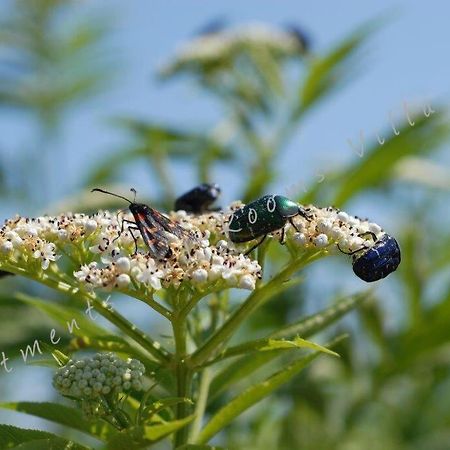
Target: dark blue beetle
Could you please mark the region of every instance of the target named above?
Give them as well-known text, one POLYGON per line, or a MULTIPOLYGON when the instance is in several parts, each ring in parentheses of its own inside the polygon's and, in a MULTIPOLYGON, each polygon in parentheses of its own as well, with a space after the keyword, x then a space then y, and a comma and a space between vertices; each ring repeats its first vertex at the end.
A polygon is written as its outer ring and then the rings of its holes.
POLYGON ((378 241, 375 236, 371 233, 375 241, 374 245, 367 249, 356 250, 353 256, 353 271, 359 278, 367 282, 372 282, 384 278, 396 270, 401 261, 401 255, 400 248, 396 240, 391 236, 385 233, 378 241))
POLYGON ((211 208, 210 205, 220 196, 221 190, 218 184, 214 183, 212 184, 204 183, 199 185, 177 198, 175 202, 175 210, 184 210, 191 213, 198 214, 209 211, 216 211, 221 208, 211 208))

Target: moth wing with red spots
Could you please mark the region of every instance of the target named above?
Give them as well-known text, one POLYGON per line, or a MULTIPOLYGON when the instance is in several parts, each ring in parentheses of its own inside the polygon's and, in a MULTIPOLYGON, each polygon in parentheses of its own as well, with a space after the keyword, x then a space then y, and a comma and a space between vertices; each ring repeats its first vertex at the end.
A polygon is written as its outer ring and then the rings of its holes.
POLYGON ((158 211, 152 208, 148 207, 150 210, 150 215, 155 222, 167 232, 174 235, 180 239, 184 241, 193 241, 198 242, 198 238, 191 231, 187 230, 171 220, 167 217, 158 211))
POLYGON ((150 255, 154 258, 161 259, 165 258, 169 256, 171 251, 167 238, 161 230, 161 229, 156 226, 151 221, 146 218, 144 221, 140 220, 136 222, 143 239, 146 245, 148 246, 150 255))

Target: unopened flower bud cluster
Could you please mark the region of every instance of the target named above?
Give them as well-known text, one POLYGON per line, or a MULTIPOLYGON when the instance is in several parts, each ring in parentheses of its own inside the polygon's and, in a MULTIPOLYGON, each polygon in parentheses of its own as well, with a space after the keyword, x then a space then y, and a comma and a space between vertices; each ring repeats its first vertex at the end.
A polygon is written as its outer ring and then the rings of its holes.
POLYGON ((145 367, 141 362, 135 359, 129 359, 126 361, 120 359, 112 353, 98 353, 91 358, 76 361, 72 361, 57 370, 53 379, 53 385, 61 394, 86 400, 94 399, 111 394, 118 394, 133 390, 138 391, 142 389, 142 379, 145 372, 145 367))

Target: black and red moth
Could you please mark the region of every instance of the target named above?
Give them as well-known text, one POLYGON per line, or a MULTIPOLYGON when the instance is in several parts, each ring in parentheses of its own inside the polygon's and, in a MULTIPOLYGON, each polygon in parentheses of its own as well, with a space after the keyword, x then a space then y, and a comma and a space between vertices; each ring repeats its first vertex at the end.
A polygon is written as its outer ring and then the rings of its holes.
MULTIPOLYGON (((192 233, 174 222, 157 210, 145 204, 137 203, 122 196, 99 188, 94 188, 91 192, 100 192, 114 196, 125 200, 130 204, 129 208, 135 220, 135 222, 123 219, 120 233, 122 233, 126 222, 128 225, 128 229, 135 242, 135 253, 137 253, 137 239, 132 230, 139 231, 143 239, 149 250, 149 253, 153 258, 162 259, 170 256, 171 252, 168 239, 164 232, 172 234, 184 241, 198 241, 198 238, 192 233)), ((131 190, 136 196, 136 191, 132 189, 131 190)))

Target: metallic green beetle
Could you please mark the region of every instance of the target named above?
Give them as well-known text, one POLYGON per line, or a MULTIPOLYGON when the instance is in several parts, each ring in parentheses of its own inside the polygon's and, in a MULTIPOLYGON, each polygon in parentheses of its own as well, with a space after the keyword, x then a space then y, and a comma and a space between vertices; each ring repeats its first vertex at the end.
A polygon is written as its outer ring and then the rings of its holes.
POLYGON ((267 195, 248 204, 234 212, 230 219, 228 230, 228 234, 231 241, 235 243, 240 243, 247 242, 262 236, 262 239, 245 254, 248 254, 261 244, 269 233, 282 229, 282 235, 281 242, 284 243, 284 228, 288 220, 294 228, 298 230, 292 220, 293 217, 300 215, 309 221, 310 219, 305 210, 298 204, 283 196, 277 195, 267 195))

